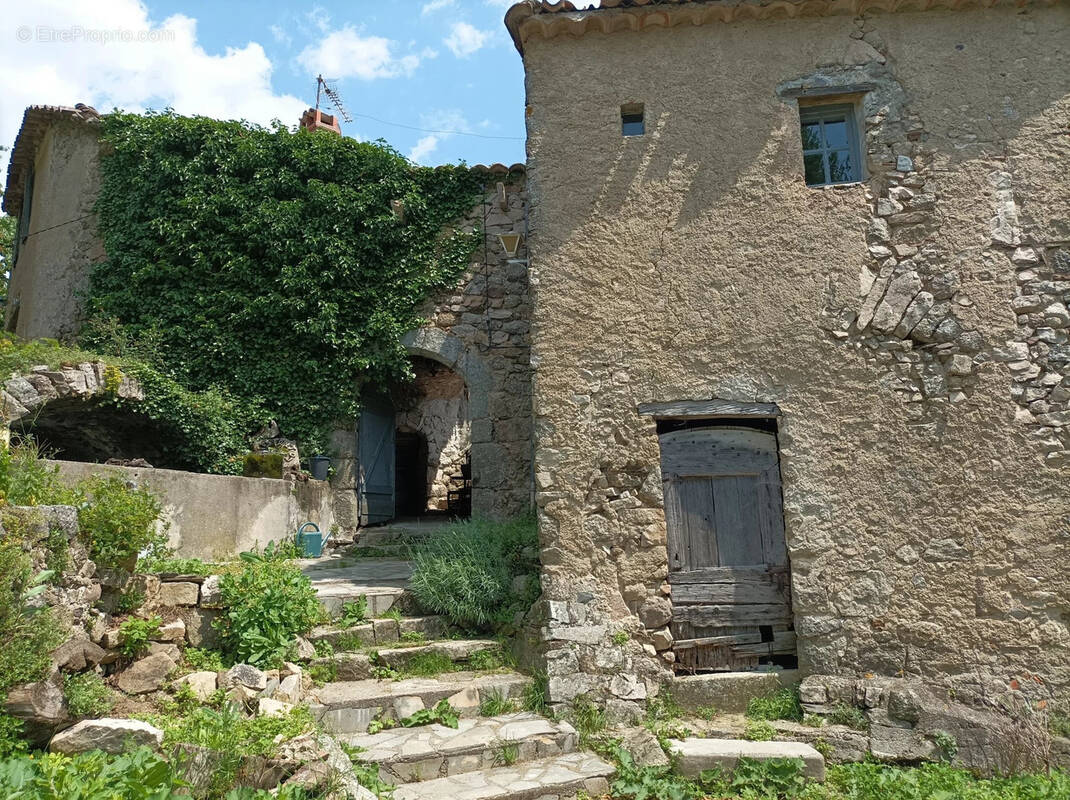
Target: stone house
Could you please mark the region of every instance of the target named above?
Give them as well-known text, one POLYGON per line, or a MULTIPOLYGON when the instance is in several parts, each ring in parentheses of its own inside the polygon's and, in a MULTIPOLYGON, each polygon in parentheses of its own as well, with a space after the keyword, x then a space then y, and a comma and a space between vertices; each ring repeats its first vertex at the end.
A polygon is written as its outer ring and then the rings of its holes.
POLYGON ((642 700, 676 669, 760 670, 796 664, 807 674, 905 676, 980 699, 1013 685, 1042 698, 1070 690, 1070 498, 1066 484, 1070 450, 1070 83, 1070 11, 1065 3, 759 2, 604 0, 597 9, 533 2, 514 4, 505 21, 525 64, 531 233, 536 493, 549 620, 544 632, 553 701, 593 692, 612 702, 642 700), (633 637, 623 649, 607 645, 620 629, 633 637))
MULTIPOLYGON (((334 433, 335 498, 333 519, 346 528, 441 511, 495 517, 520 515, 532 506, 530 378, 530 302, 524 244, 507 253, 498 234, 525 233, 527 210, 524 166, 473 166, 482 177, 485 196, 457 226, 467 230, 482 226, 486 239, 454 287, 427 302, 421 313, 428 323, 405 338, 417 378, 412 385, 385 388, 366 399, 361 420, 334 433)), ((23 337, 68 339, 80 329, 82 298, 92 266, 105 257, 93 210, 100 186, 98 113, 87 105, 73 107, 35 106, 28 108, 12 153, 2 208, 19 221, 5 327, 23 337)), ((87 424, 84 403, 47 403, 17 424, 45 436, 87 424)), ((339 133, 336 119, 311 109, 302 116, 301 127, 339 133)), ((92 454, 69 450, 75 437, 64 436, 61 457, 96 461, 92 454)), ((131 421, 101 420, 97 420, 129 431, 131 421)), ((94 437, 107 443, 107 429, 94 437)), ((125 459, 150 454, 124 452, 125 459)))
MULTIPOLYGON (((683 693, 692 672, 784 671, 783 675, 839 676, 803 686, 812 708, 842 696, 888 705, 893 681, 908 680, 984 704, 1010 685, 1032 700, 1070 692, 1070 499, 1065 488, 1070 452, 1070 107, 1070 15, 1065 2, 963 4, 802 0, 760 2, 604 0, 598 9, 578 10, 569 3, 518 2, 505 18, 526 70, 527 167, 487 167, 486 197, 459 226, 485 222, 488 245, 450 293, 427 304, 427 325, 405 337, 419 381, 404 395, 369 397, 357 429, 337 432, 336 516, 348 526, 380 521, 405 508, 441 508, 469 451, 474 513, 512 515, 536 501, 547 622, 541 631, 552 703, 587 694, 626 714, 672 679, 683 693), (518 258, 509 258, 496 237, 509 231, 525 234, 518 258)), ((53 261, 79 280, 95 251, 91 216, 76 241, 67 233, 46 258, 46 240, 21 251, 11 287, 22 304, 7 322, 25 336, 60 332, 77 308, 30 289, 53 261)), ((28 194, 26 170, 52 175, 61 137, 82 137, 81 197, 92 197, 95 153, 81 111, 34 108, 16 145, 4 208, 17 214, 28 194)), ((32 214, 65 190, 58 172, 54 183, 37 178, 32 214)))

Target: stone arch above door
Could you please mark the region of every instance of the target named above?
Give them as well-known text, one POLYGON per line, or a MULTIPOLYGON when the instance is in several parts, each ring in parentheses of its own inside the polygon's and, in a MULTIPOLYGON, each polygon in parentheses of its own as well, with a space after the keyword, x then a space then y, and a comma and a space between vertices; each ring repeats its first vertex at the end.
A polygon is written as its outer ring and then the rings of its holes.
POLYGON ((470 416, 473 421, 487 417, 489 413, 489 397, 491 377, 481 358, 477 354, 470 352, 459 338, 439 328, 421 328, 410 332, 402 338, 402 344, 406 349, 410 356, 421 356, 445 365, 462 376, 468 391, 470 416))

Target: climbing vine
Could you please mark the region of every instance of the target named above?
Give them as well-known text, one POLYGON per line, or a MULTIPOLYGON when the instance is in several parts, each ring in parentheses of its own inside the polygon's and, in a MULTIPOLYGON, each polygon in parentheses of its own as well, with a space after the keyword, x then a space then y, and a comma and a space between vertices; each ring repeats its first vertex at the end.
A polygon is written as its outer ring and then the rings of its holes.
MULTIPOLYGON (((277 420, 285 434, 313 448, 322 447, 331 424, 357 413, 361 382, 386 383, 408 369, 400 337, 418 324, 416 309, 422 300, 450 284, 465 267, 478 240, 478 231, 455 231, 449 224, 466 213, 478 199, 479 179, 465 166, 415 167, 386 144, 360 142, 330 134, 179 116, 169 112, 138 115, 116 113, 103 118, 102 183, 96 211, 107 257, 91 274, 83 343, 98 350, 108 350, 119 327, 125 341, 142 342, 140 357, 185 389, 198 392, 211 390, 277 420)), ((223 435, 222 431, 200 431, 204 440, 223 435)))

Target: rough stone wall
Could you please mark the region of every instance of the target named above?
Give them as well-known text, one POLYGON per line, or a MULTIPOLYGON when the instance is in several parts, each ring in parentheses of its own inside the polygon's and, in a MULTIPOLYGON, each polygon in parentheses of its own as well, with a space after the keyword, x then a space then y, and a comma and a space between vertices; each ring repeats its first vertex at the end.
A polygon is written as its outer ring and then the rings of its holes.
POLYGON ((100 186, 98 128, 79 121, 58 121, 45 135, 37 152, 28 239, 19 247, 18 260, 12 273, 6 309, 6 324, 10 329, 17 308, 16 334, 26 338, 50 337, 63 339, 75 333, 80 323, 81 302, 77 293, 85 288, 92 265, 106 256, 97 232, 93 208, 100 186))
MULTIPOLYGON (((476 247, 469 266, 451 289, 428 302, 420 311, 428 323, 405 339, 411 354, 444 364, 463 378, 468 395, 472 473, 472 503, 474 516, 501 518, 526 513, 532 506, 531 306, 526 242, 522 243, 515 259, 509 259, 497 238, 499 233, 525 232, 528 202, 524 174, 518 171, 507 175, 487 172, 485 202, 475 205, 469 214, 455 224, 463 230, 485 229, 485 246, 476 247)), ((334 435, 336 514, 342 527, 354 527, 357 484, 356 439, 352 430, 340 430, 334 435)))
POLYGON ((915 676, 933 684, 1006 687, 1011 679, 1038 696, 1070 687, 1070 501, 1065 490, 1065 283, 1063 261, 1070 238, 1070 142, 1067 136, 1070 10, 1056 6, 767 20, 530 40, 524 44, 527 75, 535 380, 536 487, 549 622, 544 632, 553 701, 595 690, 617 702, 643 699, 668 677, 670 600, 658 444, 654 420, 636 414, 639 403, 715 399, 778 403, 786 523, 801 667, 808 672, 915 676), (870 84, 861 106, 867 174, 862 184, 813 189, 804 185, 796 89, 870 84), (644 103, 646 135, 621 138, 620 107, 644 103), (616 629, 633 634, 625 647, 607 646, 616 629))
POLYGON ((414 366, 416 378, 409 393, 409 401, 399 406, 396 418, 397 430, 418 432, 426 438, 427 447, 426 484, 428 488, 427 510, 447 510, 447 493, 453 485, 451 478, 460 475, 470 446, 467 393, 461 376, 449 369, 431 366, 424 362, 414 366))

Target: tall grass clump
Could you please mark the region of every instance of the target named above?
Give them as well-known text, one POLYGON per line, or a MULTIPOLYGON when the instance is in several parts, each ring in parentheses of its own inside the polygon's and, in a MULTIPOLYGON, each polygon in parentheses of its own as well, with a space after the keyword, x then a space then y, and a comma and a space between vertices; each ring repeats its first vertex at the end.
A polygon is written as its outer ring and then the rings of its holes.
POLYGON ((452 624, 475 629, 491 629, 511 621, 516 612, 531 605, 539 594, 537 529, 534 517, 525 517, 503 522, 473 520, 452 525, 413 550, 413 571, 410 588, 418 603, 427 610, 445 616, 452 624))

